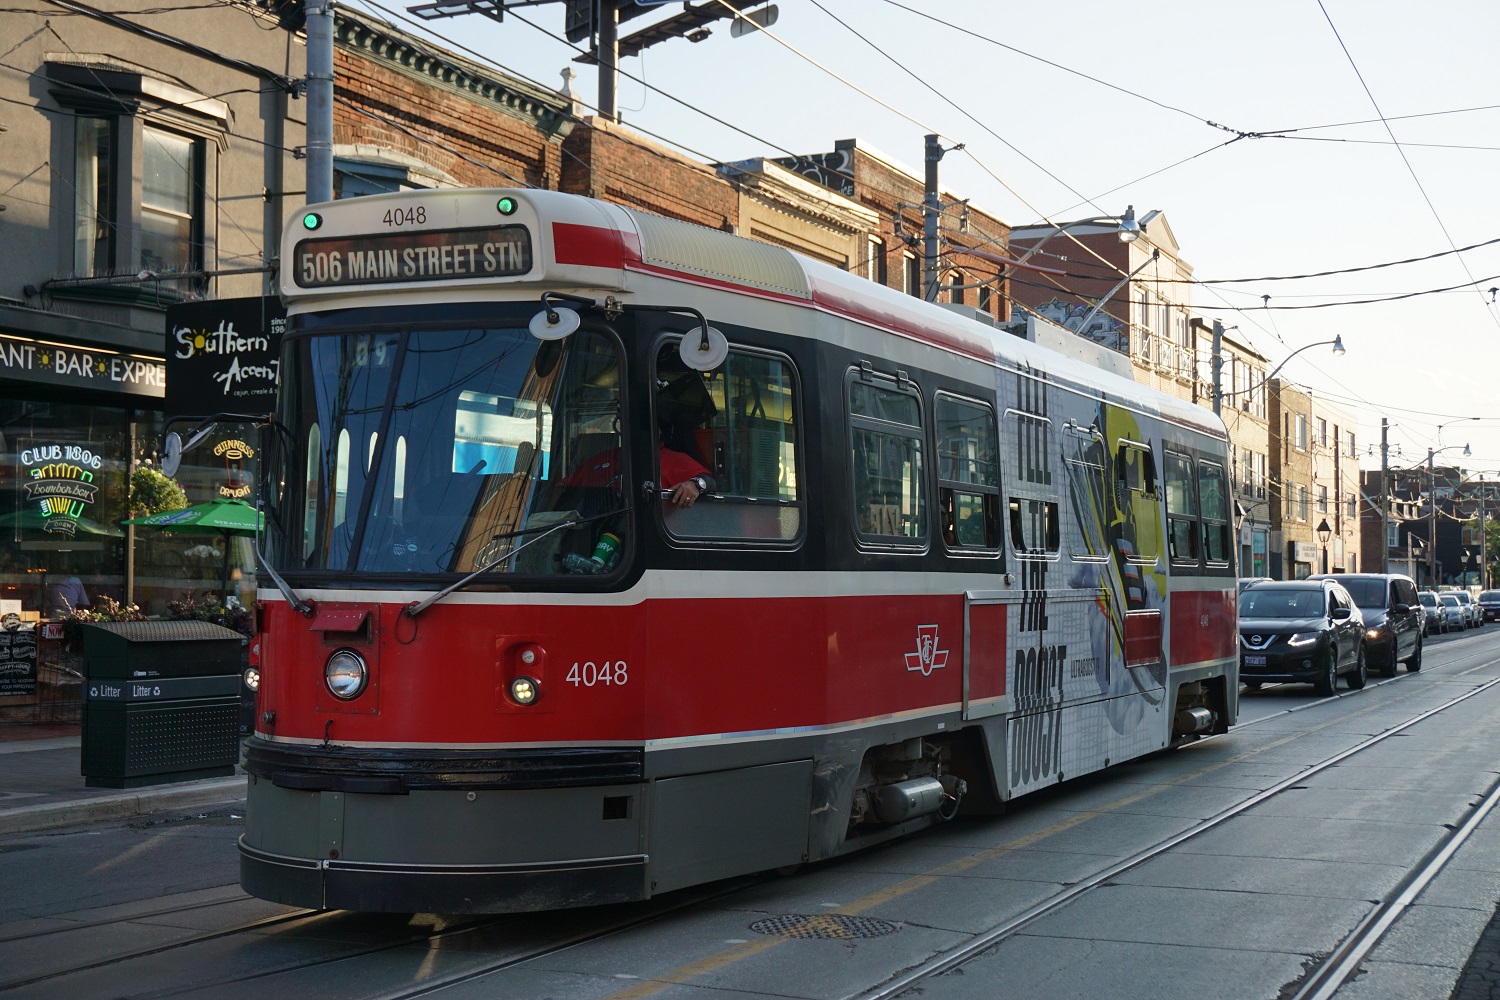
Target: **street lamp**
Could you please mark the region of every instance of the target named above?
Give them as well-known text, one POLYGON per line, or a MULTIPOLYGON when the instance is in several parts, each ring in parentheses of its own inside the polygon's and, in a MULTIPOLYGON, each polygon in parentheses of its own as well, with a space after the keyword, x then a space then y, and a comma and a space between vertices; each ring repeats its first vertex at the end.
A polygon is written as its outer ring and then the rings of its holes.
MULTIPOLYGON (((1222 392, 1220 384, 1216 379, 1213 397, 1213 408, 1216 415, 1220 413, 1222 396, 1229 395, 1249 394, 1261 388, 1277 375, 1287 363, 1300 353, 1318 346, 1332 345, 1333 356, 1343 356, 1346 352, 1340 335, 1336 335, 1332 340, 1316 342, 1304 346, 1292 352, 1267 375, 1253 386, 1227 394, 1222 392)), ((1221 347, 1222 328, 1216 322, 1213 359, 1216 376, 1222 366, 1221 347)))
MULTIPOLYGON (((1434 459, 1435 455, 1448 450, 1453 450, 1461 446, 1455 445, 1435 449, 1428 447, 1427 462, 1429 474, 1429 543, 1427 551, 1429 586, 1437 586, 1435 563, 1437 543, 1436 535, 1437 525, 1437 500, 1435 490, 1435 472, 1434 459)), ((1461 445, 1463 457, 1470 457, 1472 453, 1469 444, 1461 445)))
POLYGON ((1326 574, 1328 570, 1326 548, 1332 534, 1332 529, 1325 516, 1320 522, 1315 530, 1321 546, 1320 573, 1326 574))

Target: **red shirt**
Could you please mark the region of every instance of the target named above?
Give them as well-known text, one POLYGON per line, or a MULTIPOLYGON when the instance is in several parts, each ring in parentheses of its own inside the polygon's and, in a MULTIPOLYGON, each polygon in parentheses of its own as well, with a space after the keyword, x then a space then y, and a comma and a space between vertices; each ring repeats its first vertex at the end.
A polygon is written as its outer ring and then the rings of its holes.
MULTIPOLYGON (((565 486, 606 486, 619 472, 621 467, 619 449, 612 448, 592 456, 564 480, 565 486)), ((664 488, 669 489, 698 475, 711 476, 709 470, 692 457, 661 444, 659 448, 659 461, 664 488)))

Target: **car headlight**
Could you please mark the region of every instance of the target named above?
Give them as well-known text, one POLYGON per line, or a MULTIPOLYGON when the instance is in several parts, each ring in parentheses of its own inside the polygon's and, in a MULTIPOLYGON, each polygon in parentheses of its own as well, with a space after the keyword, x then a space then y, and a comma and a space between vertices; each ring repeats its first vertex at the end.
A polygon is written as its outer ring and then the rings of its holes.
POLYGON ((243 676, 243 682, 245 687, 252 692, 258 691, 260 680, 260 670, 256 667, 252 666, 245 670, 243 676))
POLYGON ((351 700, 361 694, 365 687, 368 679, 368 670, 365 662, 359 654, 351 650, 343 649, 332 654, 325 665, 325 680, 328 688, 335 697, 345 701, 351 700))
POLYGON ((1366 634, 1368 639, 1381 639, 1386 638, 1389 634, 1384 625, 1368 629, 1366 634))
POLYGON ((1312 644, 1318 641, 1321 635, 1319 632, 1296 633, 1288 637, 1287 644, 1291 646, 1302 646, 1312 644))

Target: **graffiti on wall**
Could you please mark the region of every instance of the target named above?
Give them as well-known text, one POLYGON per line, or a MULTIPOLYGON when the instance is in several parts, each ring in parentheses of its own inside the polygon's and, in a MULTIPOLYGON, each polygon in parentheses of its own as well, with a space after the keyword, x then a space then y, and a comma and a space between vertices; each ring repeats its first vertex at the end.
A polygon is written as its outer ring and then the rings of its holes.
POLYGON ((804 177, 847 197, 854 196, 854 166, 852 150, 837 150, 828 153, 772 159, 772 161, 804 177))
POLYGON ((1101 310, 1090 320, 1087 329, 1080 329, 1084 319, 1093 309, 1095 303, 1068 303, 1055 298, 1034 310, 1037 316, 1069 330, 1090 341, 1118 352, 1129 354, 1128 332, 1123 324, 1101 310))

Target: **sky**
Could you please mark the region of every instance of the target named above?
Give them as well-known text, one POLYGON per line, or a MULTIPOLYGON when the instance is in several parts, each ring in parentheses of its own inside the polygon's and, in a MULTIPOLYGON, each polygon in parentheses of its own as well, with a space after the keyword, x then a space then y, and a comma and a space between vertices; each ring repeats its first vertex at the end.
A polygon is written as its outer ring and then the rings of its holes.
MULTIPOLYGON (((1391 468, 1426 465, 1428 448, 1443 449, 1435 461, 1500 478, 1500 292, 1500 120, 1500 4, 1490 0, 1439 0, 1421 7, 1384 0, 1264 0, 1255 4, 1182 0, 1127 5, 1099 0, 1019 4, 1000 0, 778 0, 779 18, 769 30, 732 39, 726 19, 702 43, 674 40, 622 61, 618 100, 623 121, 707 162, 830 151, 837 139, 855 138, 921 174, 924 135, 937 132, 953 150, 941 162, 941 184, 1012 225, 1160 209, 1199 281, 1302 275, 1433 257, 1345 275, 1198 285, 1192 294, 1195 314, 1221 322, 1295 381, 1357 418, 1362 467, 1379 468, 1380 420, 1390 421, 1391 468), (1453 287, 1457 289, 1380 303, 1327 305, 1453 287), (1347 350, 1340 358, 1325 346, 1293 351, 1339 336, 1347 350)), ((595 68, 569 62, 578 52, 563 41, 563 4, 545 3, 510 12, 501 24, 477 14, 419 24, 448 48, 553 89, 571 64, 583 100, 597 100, 595 68)), ((349 0, 350 4, 413 31, 403 5, 349 0)), ((657 19, 649 15, 623 24, 623 36, 657 19)))

